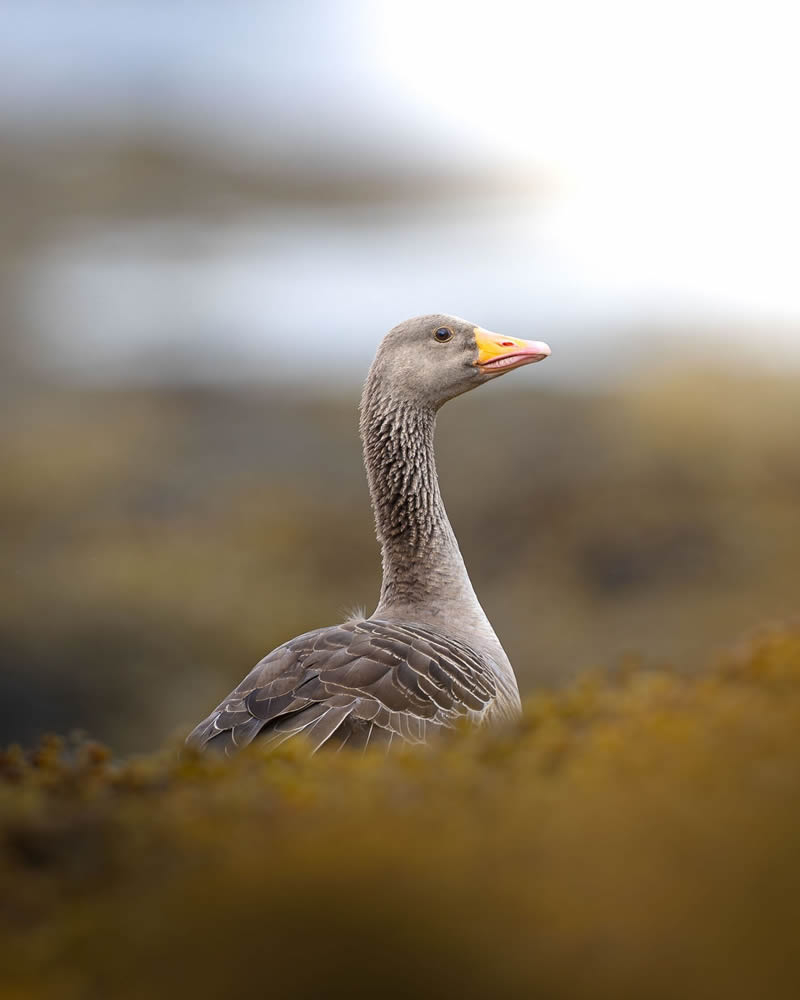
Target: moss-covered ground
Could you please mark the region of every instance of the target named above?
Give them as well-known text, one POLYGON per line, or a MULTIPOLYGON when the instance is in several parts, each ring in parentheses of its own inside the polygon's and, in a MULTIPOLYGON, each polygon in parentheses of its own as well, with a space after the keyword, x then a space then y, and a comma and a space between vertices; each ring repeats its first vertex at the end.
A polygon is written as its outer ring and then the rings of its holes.
POLYGON ((0 758, 0 994, 5 998, 285 997, 516 996, 572 998, 788 998, 800 995, 800 631, 773 631, 696 675, 632 668, 584 678, 566 690, 530 698, 521 724, 501 732, 463 733, 430 748, 389 755, 320 754, 310 759, 301 746, 286 746, 269 757, 255 749, 229 761, 183 754, 174 746, 154 756, 118 761, 98 744, 47 741, 33 754, 11 749, 0 758))

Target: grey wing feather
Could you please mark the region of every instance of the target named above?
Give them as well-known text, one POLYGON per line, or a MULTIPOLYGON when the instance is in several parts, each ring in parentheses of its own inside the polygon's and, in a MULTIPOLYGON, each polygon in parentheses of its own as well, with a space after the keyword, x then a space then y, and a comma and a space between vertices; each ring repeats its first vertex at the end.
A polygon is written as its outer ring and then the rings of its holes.
POLYGON ((314 751, 325 745, 362 749, 375 744, 390 745, 395 738, 408 743, 424 743, 431 731, 451 727, 458 717, 481 718, 498 693, 491 666, 471 647, 428 626, 368 619, 311 631, 282 645, 263 658, 225 700, 187 737, 187 744, 200 749, 211 746, 230 753, 259 737, 274 746, 301 732, 309 741, 314 751))

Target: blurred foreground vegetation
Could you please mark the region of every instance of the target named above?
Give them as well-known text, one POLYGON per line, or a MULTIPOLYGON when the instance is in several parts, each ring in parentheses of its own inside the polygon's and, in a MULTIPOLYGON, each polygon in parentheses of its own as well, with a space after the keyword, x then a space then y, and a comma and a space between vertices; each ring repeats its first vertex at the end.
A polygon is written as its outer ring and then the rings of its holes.
MULTIPOLYGON (((4 571, 0 578, 0 747, 16 740, 30 746, 45 732, 85 729, 121 753, 156 748, 172 733, 196 723, 271 647, 313 627, 335 623, 355 605, 373 609, 379 588, 379 566, 357 436, 356 387, 337 396, 296 392, 292 387, 93 391, 30 385, 23 394, 4 393, 0 423, 0 541, 4 571)), ((478 593, 509 653, 525 693, 564 683, 589 667, 613 665, 632 654, 694 671, 720 647, 766 622, 797 616, 800 555, 800 395, 797 378, 658 373, 656 362, 626 385, 602 393, 544 389, 540 383, 500 382, 456 401, 442 412, 437 446, 444 496, 478 593)))
POLYGON ((13 750, 0 757, 0 997, 73 999, 189 996, 473 996, 707 998, 795 998, 800 990, 800 631, 775 631, 695 675, 631 668, 615 677, 589 676, 563 691, 529 698, 523 721, 508 731, 459 735, 432 747, 390 756, 321 753, 312 759, 290 743, 270 757, 254 748, 231 761, 177 754, 176 750, 117 764, 96 744, 66 746, 51 740, 30 755, 13 750))

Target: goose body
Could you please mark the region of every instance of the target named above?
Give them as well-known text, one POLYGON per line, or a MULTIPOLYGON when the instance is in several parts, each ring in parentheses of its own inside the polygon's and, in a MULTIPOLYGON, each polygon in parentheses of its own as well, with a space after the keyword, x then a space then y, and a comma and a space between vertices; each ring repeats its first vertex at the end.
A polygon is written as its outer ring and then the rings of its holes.
POLYGON ((187 738, 189 746, 233 751, 258 738, 274 745, 302 732, 314 750, 323 746, 360 748, 399 741, 419 743, 464 717, 478 724, 515 717, 521 709, 514 671, 474 592, 439 492, 433 448, 436 413, 444 402, 512 369, 545 358, 551 352, 545 343, 501 337, 449 315, 429 315, 407 321, 386 334, 371 367, 362 396, 360 425, 368 483, 382 555, 383 577, 380 599, 373 615, 308 632, 272 650, 187 738))

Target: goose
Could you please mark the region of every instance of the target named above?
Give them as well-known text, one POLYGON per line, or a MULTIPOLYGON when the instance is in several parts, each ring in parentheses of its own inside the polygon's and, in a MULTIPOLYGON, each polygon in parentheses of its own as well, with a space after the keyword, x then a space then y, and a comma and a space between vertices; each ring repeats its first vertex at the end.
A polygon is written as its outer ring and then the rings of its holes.
POLYGON ((473 589, 440 493, 433 448, 436 413, 446 401, 525 365, 540 361, 551 354, 548 344, 502 336, 450 315, 434 314, 411 319, 391 329, 381 343, 367 377, 360 405, 360 430, 370 496, 382 558, 382 587, 375 613, 305 633, 271 651, 187 738, 186 743, 196 749, 214 748, 230 754, 257 738, 273 746, 302 733, 313 753, 322 747, 364 749, 375 744, 423 743, 462 720, 486 725, 516 718, 522 709, 514 670, 473 589))

